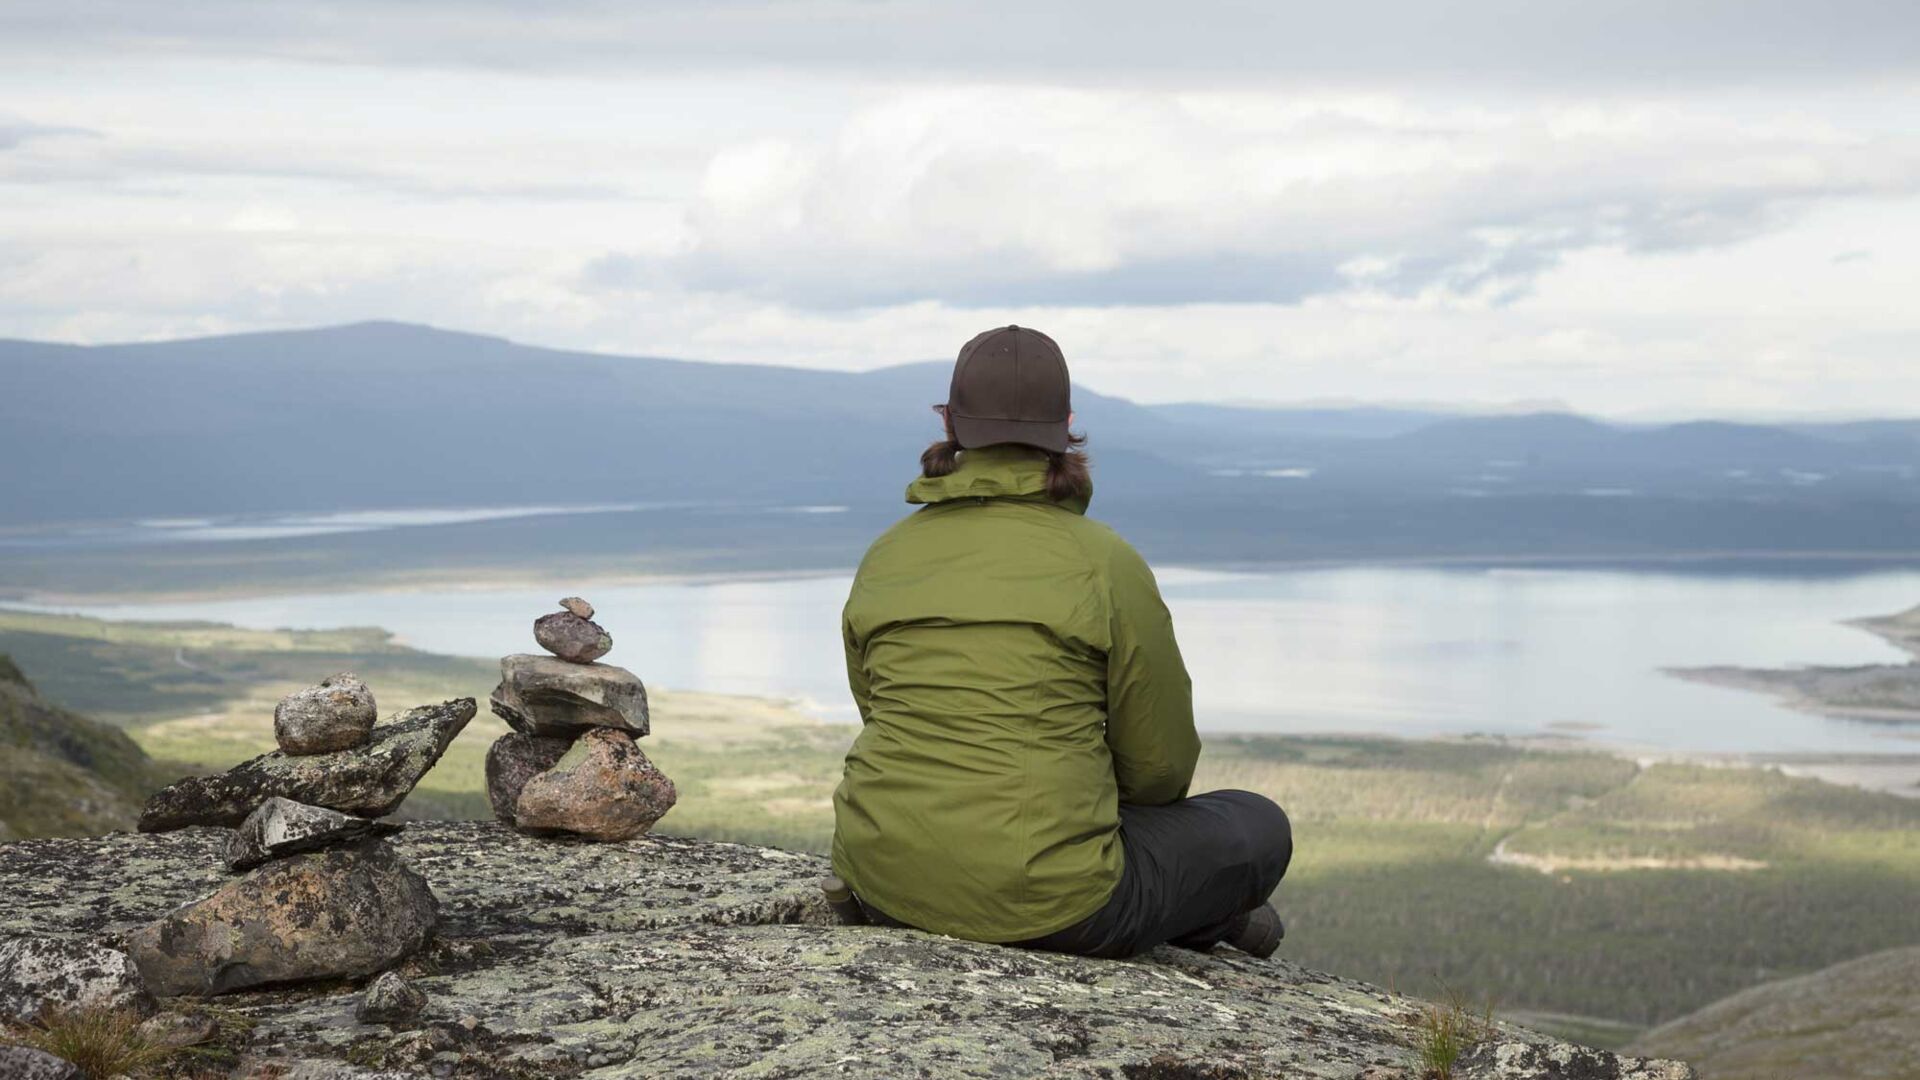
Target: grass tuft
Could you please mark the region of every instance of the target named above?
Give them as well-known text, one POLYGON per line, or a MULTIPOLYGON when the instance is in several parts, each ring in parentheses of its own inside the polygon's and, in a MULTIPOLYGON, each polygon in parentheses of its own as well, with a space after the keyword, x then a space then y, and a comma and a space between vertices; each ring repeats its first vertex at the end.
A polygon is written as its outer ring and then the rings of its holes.
POLYGON ((1409 1018, 1418 1074, 1424 1080, 1454 1080, 1454 1069, 1461 1057, 1476 1045, 1489 1037, 1493 1030, 1493 1009, 1490 1003, 1479 1013, 1469 1006, 1463 996, 1444 987, 1442 1000, 1422 1004, 1409 1018))
POLYGON ((188 1048, 153 1041, 142 1027, 142 1017, 129 1010, 83 1009, 48 1009, 34 1023, 11 1026, 6 1033, 13 1040, 71 1062, 90 1080, 107 1080, 115 1076, 144 1077, 174 1057, 187 1052, 188 1048))

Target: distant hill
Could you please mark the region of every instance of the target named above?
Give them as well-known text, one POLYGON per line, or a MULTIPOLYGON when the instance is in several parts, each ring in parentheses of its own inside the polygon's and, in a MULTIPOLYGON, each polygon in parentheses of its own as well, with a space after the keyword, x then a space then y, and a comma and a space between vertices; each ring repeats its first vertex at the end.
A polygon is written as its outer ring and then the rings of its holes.
POLYGON ((0 775, 7 779, 0 787, 0 841, 36 837, 93 835, 105 831, 131 829, 145 795, 156 785, 153 765, 146 755, 122 730, 73 714, 46 701, 7 655, 0 653, 0 775))
POLYGON ((1702 1080, 1772 1080, 1784 1077, 1920 1077, 1920 946, 1879 952, 1798 977, 1761 984, 1657 1028, 1635 1041, 1628 1052, 1684 1059, 1695 1066, 1702 1080))
MULTIPOLYGON (((598 518, 557 531, 546 522, 462 527, 457 544, 436 533, 433 559, 514 561, 534 550, 564 550, 596 562, 636 546, 725 567, 851 564, 875 529, 904 511, 899 494, 936 427, 927 407, 946 396, 947 361, 913 363, 862 373, 571 352, 405 324, 369 324, 94 348, 0 340, 0 512, 0 549, 26 552, 0 570, 0 586, 63 587, 123 571, 128 553, 82 565, 64 549, 101 543, 97 522, 406 508, 698 503, 707 508, 839 505, 851 511, 835 521, 598 518)), ((1423 557, 1636 556, 1682 552, 1912 552, 1920 546, 1920 422, 1903 420, 1782 426, 1702 422, 1650 426, 1612 424, 1562 412, 1451 415, 1425 409, 1142 405, 1079 384, 1074 401, 1096 462, 1096 511, 1155 557, 1191 562, 1423 557)), ((383 569, 428 556, 376 549, 392 537, 301 542, 309 557, 383 569)), ((1101 362, 1089 356, 1075 370, 1097 383, 1101 362)))

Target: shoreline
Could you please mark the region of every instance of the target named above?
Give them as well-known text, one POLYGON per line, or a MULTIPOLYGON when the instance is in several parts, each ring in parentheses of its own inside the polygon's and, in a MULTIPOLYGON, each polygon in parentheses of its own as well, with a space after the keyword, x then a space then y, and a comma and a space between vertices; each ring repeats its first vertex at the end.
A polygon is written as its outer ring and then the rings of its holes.
MULTIPOLYGON (((0 606, 50 607, 62 604, 105 605, 183 603, 368 592, 400 595, 436 591, 458 592, 554 588, 565 590, 671 584, 708 584, 805 579, 853 575, 855 565, 839 567, 767 568, 727 570, 607 570, 575 576, 527 567, 499 567, 458 575, 430 570, 402 570, 352 582, 253 581, 226 587, 178 590, 79 591, 28 586, 0 587, 0 606)), ((1862 566, 1874 570, 1920 567, 1920 552, 1744 550, 1683 552, 1376 556, 1372 557, 1309 557, 1271 560, 1167 561, 1155 569, 1231 574, 1249 574, 1379 568, 1488 570, 1661 568, 1721 563, 1742 564, 1788 562, 1862 566)), ((1882 616, 1847 621, 1881 634, 1880 629, 1864 625, 1882 616)))

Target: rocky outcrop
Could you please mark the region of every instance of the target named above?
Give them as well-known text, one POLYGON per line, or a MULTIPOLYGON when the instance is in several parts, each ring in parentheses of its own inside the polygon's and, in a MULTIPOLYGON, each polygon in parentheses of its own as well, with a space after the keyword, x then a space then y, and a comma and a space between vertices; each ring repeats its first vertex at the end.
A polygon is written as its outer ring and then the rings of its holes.
POLYGON ((401 828, 401 824, 353 816, 275 796, 266 800, 230 836, 223 858, 230 869, 238 871, 252 868, 277 858, 339 845, 368 837, 390 835, 401 828))
MULTIPOLYGON (((1166 947, 1129 962, 1084 959, 964 942, 911 931, 835 925, 817 889, 824 859, 768 849, 654 836, 603 844, 532 838, 491 822, 413 824, 390 843, 433 882, 444 912, 434 943, 400 970, 428 998, 414 1031, 355 1021, 362 990, 348 983, 239 994, 225 1004, 247 1022, 228 1047, 240 1058, 234 1074, 328 1075, 349 1060, 370 1071, 493 1078, 574 1077, 842 1076, 1338 1078, 1352 1080, 1371 1068, 1412 1074, 1412 1000, 1280 960, 1262 961, 1226 950, 1204 955, 1166 947)), ((106 943, 221 884, 214 830, 0 845, 0 931, 106 943)), ((1461 1080, 1678 1080, 1686 1069, 1580 1049, 1504 1026, 1455 1074, 1461 1080)))
POLYGON ((24 932, 0 937, 0 1021, 32 1022, 50 1010, 85 1009, 127 1010, 143 1014, 152 1011, 154 1002, 127 954, 92 940, 38 937, 24 932))
POLYGON ((281 750, 290 755, 316 754, 354 748, 366 743, 377 718, 376 702, 371 691, 354 673, 341 673, 327 678, 318 685, 287 695, 274 710, 274 725, 276 740, 281 750))
POLYGON ((363 976, 381 971, 418 950, 427 940, 438 920, 438 904, 423 878, 403 863, 385 841, 372 839, 355 846, 282 859, 127 934, 127 947, 148 988, 157 995, 208 994, 323 978, 363 976))
POLYGON ((655 767, 628 734, 619 730, 602 728, 587 732, 579 741, 586 747, 586 757, 570 769, 546 771, 526 781, 514 807, 514 824, 526 830, 567 832, 602 841, 625 840, 646 833, 678 800, 675 784, 655 767))
POLYGON ((142 832, 162 832, 194 825, 238 826, 267 799, 275 796, 360 816, 377 817, 392 813, 476 713, 474 700, 466 698, 408 710, 390 723, 374 728, 366 745, 331 753, 294 756, 278 751, 252 759, 221 774, 183 779, 150 797, 137 825, 142 832))

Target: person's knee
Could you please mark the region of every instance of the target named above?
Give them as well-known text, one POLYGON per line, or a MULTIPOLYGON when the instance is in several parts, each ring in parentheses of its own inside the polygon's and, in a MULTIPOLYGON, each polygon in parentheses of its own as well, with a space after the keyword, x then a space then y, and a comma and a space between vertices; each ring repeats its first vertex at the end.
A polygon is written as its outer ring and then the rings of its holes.
POLYGON ((1293 847, 1291 824, 1286 812, 1271 799, 1254 792, 1231 790, 1216 793, 1235 805, 1241 822, 1251 860, 1259 868, 1259 875, 1269 892, 1278 885, 1290 864, 1293 847))

